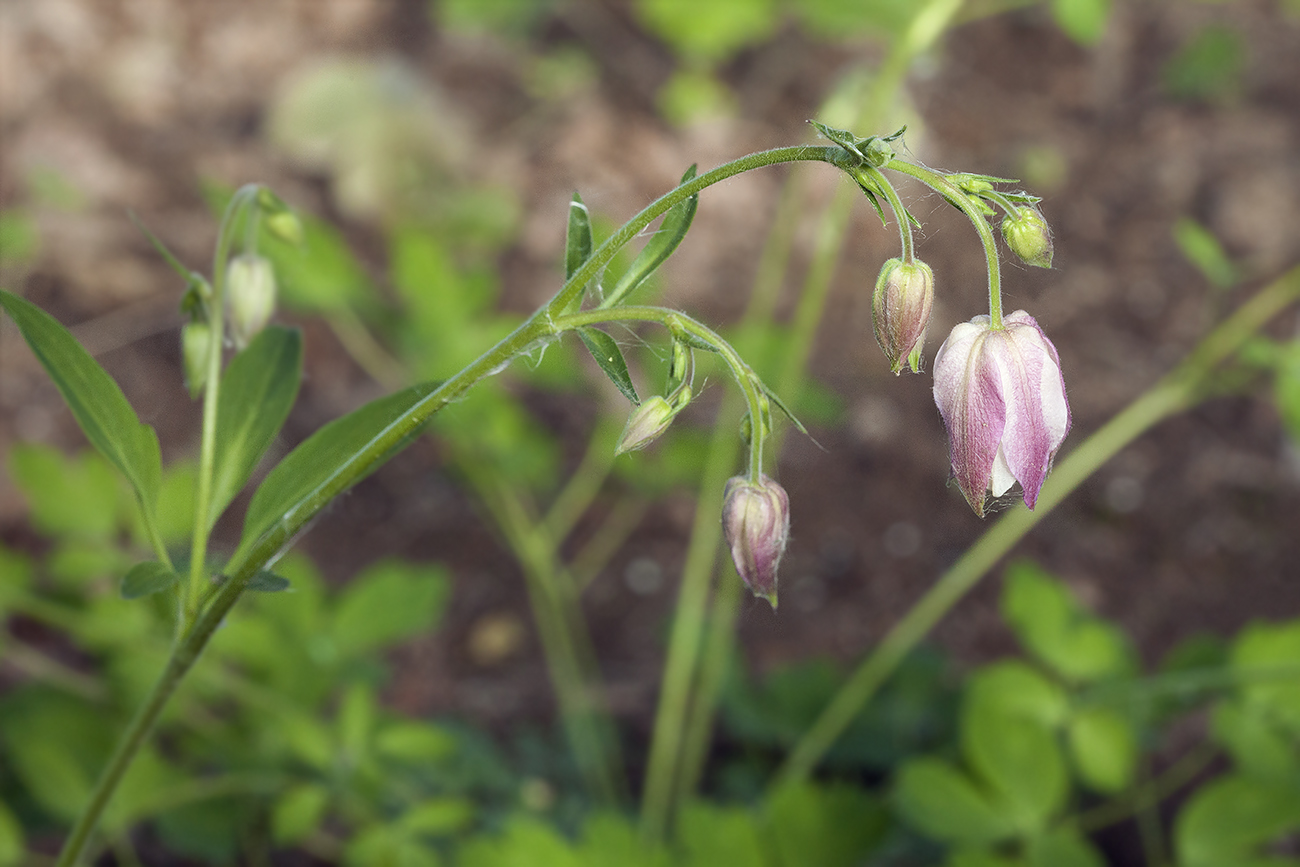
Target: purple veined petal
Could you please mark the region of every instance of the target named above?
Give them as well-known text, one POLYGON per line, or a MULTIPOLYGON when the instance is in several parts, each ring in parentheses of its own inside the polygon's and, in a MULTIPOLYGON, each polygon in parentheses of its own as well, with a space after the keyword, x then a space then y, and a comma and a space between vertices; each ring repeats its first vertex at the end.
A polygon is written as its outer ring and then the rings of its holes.
POLYGON ((969 504, 977 515, 983 515, 986 496, 1006 421, 1006 408, 1000 375, 996 366, 988 363, 989 340, 993 333, 988 330, 988 316, 979 316, 955 327, 936 356, 934 371, 934 396, 948 431, 952 473, 969 504))
POLYGON ((1017 311, 1008 319, 1008 327, 1000 344, 1000 365, 1003 369, 1008 407, 1007 425, 1002 440, 1002 451, 1009 471, 1021 485, 1025 504, 1032 509, 1057 451, 1069 427, 1069 412, 1057 354, 1032 318, 1022 311, 1017 311))

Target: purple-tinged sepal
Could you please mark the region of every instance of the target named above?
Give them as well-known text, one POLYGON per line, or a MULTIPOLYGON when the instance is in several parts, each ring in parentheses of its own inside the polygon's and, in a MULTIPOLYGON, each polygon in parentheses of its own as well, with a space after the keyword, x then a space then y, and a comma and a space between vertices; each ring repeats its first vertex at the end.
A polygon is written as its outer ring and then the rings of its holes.
POLYGON ((934 364, 934 396, 948 432, 952 473, 967 501, 978 516, 984 516, 989 493, 998 498, 1019 481, 1026 506, 1033 508, 1054 458, 1071 426, 1071 416, 1057 351, 1030 314, 1018 310, 1003 319, 1003 328, 993 329, 987 315, 956 325, 937 353, 934 364))
POLYGON ((899 374, 904 367, 910 367, 913 372, 920 372, 924 344, 933 304, 934 290, 933 273, 929 266, 919 260, 909 264, 896 257, 885 262, 878 277, 873 294, 872 311, 873 329, 878 343, 889 360, 892 372, 899 374))
POLYGON ((789 500, 785 489, 764 474, 756 484, 741 476, 734 477, 727 482, 722 513, 723 532, 737 572, 754 594, 765 599, 776 609, 778 568, 785 550, 789 533, 789 500))

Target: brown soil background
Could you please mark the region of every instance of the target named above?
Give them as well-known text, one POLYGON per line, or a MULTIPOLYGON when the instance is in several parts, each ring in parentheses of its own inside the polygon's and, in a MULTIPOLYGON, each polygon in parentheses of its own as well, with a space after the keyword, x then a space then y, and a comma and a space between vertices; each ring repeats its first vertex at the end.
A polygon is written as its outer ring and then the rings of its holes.
MULTIPOLYGON (((144 419, 158 427, 166 458, 197 452, 197 414, 180 387, 176 343, 178 283, 125 217, 131 208, 189 263, 207 263, 216 228, 199 194, 200 178, 267 182, 298 208, 340 219, 323 177, 298 169, 264 142, 265 101, 285 75, 317 58, 339 54, 399 58, 439 93, 492 176, 515 186, 523 206, 522 235, 502 259, 505 305, 524 312, 556 287, 568 196, 578 188, 594 211, 620 221, 673 184, 685 165, 712 166, 750 150, 811 140, 805 121, 843 70, 879 56, 871 43, 826 46, 788 26, 722 68, 740 106, 736 117, 677 129, 656 116, 653 95, 674 68, 672 54, 638 26, 623 2, 573 3, 543 18, 527 50, 577 46, 595 63, 596 79, 561 102, 532 96, 522 43, 444 33, 429 21, 423 4, 358 0, 187 3, 140 0, 21 0, 0 5, 0 205, 25 205, 32 169, 52 166, 85 198, 80 210, 39 209, 42 253, 34 267, 3 279, 71 326, 118 379, 144 419)), ((1107 37, 1092 51, 1073 45, 1037 6, 961 27, 917 69, 907 93, 919 119, 907 141, 912 154, 933 166, 1015 177, 1032 148, 1053 147, 1065 158, 1059 183, 1042 191, 1058 254, 1051 272, 1006 265, 1007 309, 1029 308, 1059 347, 1075 419, 1068 451, 1173 366, 1222 311, 1300 257, 1300 26, 1271 2, 1201 3, 1118 2, 1107 37), (1161 89, 1159 67, 1196 28, 1215 21, 1241 30, 1251 49, 1239 94, 1211 104, 1171 101, 1161 89), (1169 228, 1182 215, 1209 226, 1250 277, 1231 297, 1217 293, 1178 253, 1169 228)), ((814 431, 825 450, 791 437, 779 463, 795 516, 779 616, 755 599, 743 603, 740 632, 752 663, 761 668, 818 655, 857 660, 985 527, 946 484, 946 444, 927 376, 890 377, 870 334, 869 291, 895 240, 863 205, 858 208, 811 368, 847 405, 845 425, 814 431)), ((1150 661, 1197 631, 1228 636, 1252 619, 1300 616, 1300 460, 1269 402, 1240 396, 1213 401, 1148 433, 1082 487, 1017 548, 1067 580, 1097 612, 1121 622, 1150 661)), ((549 715, 551 699, 518 568, 470 499, 443 474, 436 448, 418 445, 331 510, 302 544, 337 583, 380 555, 446 561, 457 585, 445 628, 401 651, 389 699, 413 714, 458 714, 495 726, 549 715), (468 650, 475 631, 504 617, 526 626, 521 645, 488 665, 468 650)), ((585 598, 615 711, 643 731, 653 710, 666 628, 693 508, 686 491, 657 506, 585 598), (657 592, 632 592, 627 567, 650 561, 666 578, 657 592)), ((666 301, 715 321, 737 316, 785 175, 775 169, 734 180, 704 194, 695 228, 668 272, 666 301)), ((79 450, 85 443, 53 388, 8 321, 0 324, 0 453, 31 439, 79 450)), ((983 299, 982 256, 972 233, 939 201, 904 190, 926 224, 919 250, 936 272, 940 294, 928 356, 952 324, 979 312, 983 299)), ((326 330, 305 319, 307 378, 283 445, 377 393, 326 330)), ((965 662, 979 662, 1013 647, 996 611, 997 580, 988 581, 945 620, 933 637, 965 662)), ((0 475, 0 539, 19 547, 37 547, 20 494, 0 475)), ((358 251, 382 273, 376 228, 342 219, 358 251)), ((806 206, 810 231, 839 178, 820 167, 806 206)), ((796 289, 812 242, 803 231, 787 289, 796 289)), ((599 405, 564 407, 566 427, 589 423, 599 405)))

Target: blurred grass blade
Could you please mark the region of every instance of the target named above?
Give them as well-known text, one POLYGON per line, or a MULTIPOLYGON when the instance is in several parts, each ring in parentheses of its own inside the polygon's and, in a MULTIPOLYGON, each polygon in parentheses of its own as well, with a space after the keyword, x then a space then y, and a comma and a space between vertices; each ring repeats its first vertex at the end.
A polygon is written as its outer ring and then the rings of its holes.
MULTIPOLYGON (((282 520, 288 520, 301 508, 314 506, 313 497, 353 459, 410 410, 438 387, 438 383, 429 382, 416 385, 374 401, 347 415, 325 425, 291 452, 269 473, 256 492, 247 512, 239 550, 232 562, 238 561, 263 534, 282 520)), ((387 457, 409 444, 423 426, 419 425, 413 429, 385 455, 371 462, 367 470, 348 484, 354 484, 384 463, 387 457)))
MULTIPOLYGON (((600 307, 607 308, 617 305, 648 279, 675 250, 689 229, 695 215, 698 203, 698 194, 689 197, 673 207, 664 216, 660 226, 629 268, 619 279, 600 307)), ((682 185, 696 177, 696 166, 692 165, 682 177, 682 185)))
POLYGON ((216 460, 213 473, 211 506, 208 523, 213 524, 245 484, 260 459, 281 428, 296 398, 301 377, 302 343, 299 331, 271 326, 264 330, 241 352, 232 359, 223 378, 219 396, 216 460))
POLYGON ((1174 239, 1182 254, 1207 280, 1220 289, 1228 289, 1238 282, 1239 277, 1237 268, 1227 255, 1219 241, 1207 228, 1191 218, 1183 217, 1176 221, 1172 230, 1174 239))
POLYGON ((161 476, 161 459, 158 439, 152 427, 142 424, 118 385, 61 324, 38 307, 13 294, 0 290, 0 304, 16 322, 23 336, 58 388, 86 436, 99 452, 119 469, 135 489, 146 523, 152 528, 161 476))
POLYGON ((611 381, 634 405, 639 405, 640 401, 631 378, 626 362, 615 340, 604 332, 594 328, 580 328, 577 333, 595 360, 611 381))

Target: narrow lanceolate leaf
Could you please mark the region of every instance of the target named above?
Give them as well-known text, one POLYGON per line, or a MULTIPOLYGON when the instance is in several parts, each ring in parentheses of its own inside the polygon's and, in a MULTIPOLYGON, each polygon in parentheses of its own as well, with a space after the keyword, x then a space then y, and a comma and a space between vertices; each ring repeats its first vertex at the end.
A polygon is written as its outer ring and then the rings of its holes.
POLYGON ((161 458, 157 436, 152 427, 142 424, 118 385, 62 325, 38 307, 13 294, 0 290, 0 303, 15 321, 28 344, 56 384, 87 438, 101 454, 117 467, 134 487, 146 521, 152 526, 161 476, 161 458))
POLYGON ((578 334, 595 360, 611 381, 634 405, 640 403, 625 360, 616 342, 609 335, 595 328, 579 328, 578 334))
MULTIPOLYGON (((676 249, 689 229, 695 215, 698 203, 698 195, 692 195, 671 208, 664 216, 660 226, 629 268, 619 279, 600 306, 604 308, 612 307, 625 299, 648 279, 676 249)), ((692 165, 681 178, 683 184, 694 178, 696 174, 696 166, 692 165)))
POLYGON ((566 238, 565 275, 566 280, 570 279, 591 255, 593 244, 593 236, 589 211, 583 202, 579 194, 575 192, 570 205, 566 238))
POLYGON ((292 524, 300 513, 310 514, 318 510, 328 489, 336 494, 356 483, 383 464, 386 459, 407 445, 419 431, 418 425, 386 454, 360 465, 356 461, 380 436, 386 433, 437 387, 438 383, 422 383, 369 403, 357 410, 324 426, 296 448, 271 470, 254 495, 246 515, 240 548, 232 562, 241 560, 258 538, 284 519, 292 524))
POLYGON ((295 400, 299 386, 302 361, 302 343, 299 331, 271 326, 264 330, 241 352, 233 358, 222 380, 218 407, 217 450, 212 482, 212 496, 209 523, 213 524, 245 484, 260 459, 281 428, 295 400))
POLYGON ((131 568, 124 577, 121 589, 122 596, 126 599, 138 598, 168 589, 180 580, 180 575, 158 561, 145 561, 131 568))
POLYGON ((806 436, 810 436, 806 428, 774 391, 762 381, 756 379, 761 389, 772 405, 776 406, 791 422, 795 426, 798 431, 806 436))

